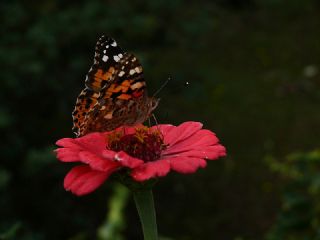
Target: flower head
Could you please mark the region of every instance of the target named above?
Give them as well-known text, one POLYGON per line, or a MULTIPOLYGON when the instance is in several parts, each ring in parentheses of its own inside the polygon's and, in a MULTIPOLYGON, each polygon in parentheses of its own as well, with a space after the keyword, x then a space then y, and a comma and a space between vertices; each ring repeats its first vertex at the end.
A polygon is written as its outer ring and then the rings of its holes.
POLYGON ((149 162, 154 161, 160 158, 162 152, 166 147, 163 141, 162 135, 160 130, 154 129, 150 129, 146 127, 142 126, 143 127, 136 128, 134 133, 125 134, 125 129, 119 130, 121 131, 116 131, 108 135, 108 143, 107 148, 114 151, 118 152, 123 151, 132 156, 140 159, 145 162, 149 162))
POLYGON ((219 140, 213 132, 202 128, 202 124, 198 122, 185 122, 178 126, 163 124, 157 125, 150 128, 144 126, 120 128, 110 132, 98 133, 91 133, 79 138, 65 138, 58 140, 56 144, 61 147, 56 150, 58 160, 65 162, 79 162, 83 164, 73 167, 66 176, 64 180, 64 187, 77 195, 84 195, 93 191, 97 188, 113 173, 124 168, 129 169, 131 178, 139 183, 153 178, 162 177, 168 174, 172 170, 185 174, 194 172, 199 168, 204 168, 207 164, 206 160, 214 160, 226 155, 225 147, 219 144, 219 140))

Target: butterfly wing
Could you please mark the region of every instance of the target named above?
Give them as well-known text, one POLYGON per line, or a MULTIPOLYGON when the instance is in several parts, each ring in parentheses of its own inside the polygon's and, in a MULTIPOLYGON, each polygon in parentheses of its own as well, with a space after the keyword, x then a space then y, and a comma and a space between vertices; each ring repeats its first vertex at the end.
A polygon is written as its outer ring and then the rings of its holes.
POLYGON ((103 35, 99 39, 96 44, 95 51, 94 62, 88 73, 86 77, 85 83, 86 87, 80 94, 77 99, 75 108, 72 114, 73 120, 73 132, 78 136, 80 135, 80 131, 84 126, 84 122, 86 115, 91 108, 95 105, 100 94, 101 89, 110 83, 115 72, 115 67, 120 61, 124 54, 123 50, 119 47, 117 43, 114 39, 107 37, 103 35))
POLYGON ((85 118, 84 123, 85 127, 82 129, 81 136, 89 132, 98 131, 108 131, 124 125, 133 125, 144 122, 149 116, 152 110, 156 107, 158 100, 147 96, 146 85, 143 75, 142 67, 137 58, 132 54, 125 53, 124 56, 116 66, 115 72, 109 85, 107 85, 103 88, 97 101, 93 108, 88 113, 85 118))
POLYGON ((95 91, 95 92, 99 92, 104 86, 110 82, 111 78, 115 71, 115 67, 120 61, 123 56, 124 52, 123 51, 114 39, 104 36, 100 37, 96 44, 95 50, 94 63, 90 69, 87 75, 85 83, 87 87, 95 91))

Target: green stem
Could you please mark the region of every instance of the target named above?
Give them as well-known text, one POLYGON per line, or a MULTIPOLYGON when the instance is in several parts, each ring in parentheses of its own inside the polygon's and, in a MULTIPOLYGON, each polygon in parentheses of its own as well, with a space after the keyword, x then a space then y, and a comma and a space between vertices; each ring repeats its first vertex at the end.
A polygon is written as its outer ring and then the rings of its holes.
POLYGON ((135 202, 143 229, 144 240, 158 240, 157 228, 155 211, 153 197, 152 190, 150 189, 143 189, 145 190, 134 191, 134 198, 135 202))

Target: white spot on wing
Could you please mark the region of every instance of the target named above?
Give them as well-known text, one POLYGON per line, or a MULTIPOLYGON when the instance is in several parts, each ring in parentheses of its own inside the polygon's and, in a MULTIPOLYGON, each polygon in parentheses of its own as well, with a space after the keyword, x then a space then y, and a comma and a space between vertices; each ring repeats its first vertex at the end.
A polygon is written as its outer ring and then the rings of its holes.
POLYGON ((141 68, 140 67, 136 67, 135 70, 138 74, 139 73, 141 72, 141 68))
POLYGON ((134 68, 133 70, 132 68, 129 73, 131 75, 133 75, 135 72, 134 68))
POLYGON ((105 55, 104 55, 102 59, 104 62, 108 62, 107 61, 109 57, 105 55))
POLYGON ((111 45, 111 46, 116 47, 117 45, 118 44, 114 41, 111 45))
POLYGON ((129 87, 133 90, 139 88, 140 88, 145 85, 146 84, 144 84, 141 82, 137 82, 129 87))
POLYGON ((116 62, 118 62, 120 60, 119 56, 115 56, 113 57, 116 62))
POLYGON ((122 71, 117 75, 120 77, 122 77, 125 73, 126 72, 122 71))

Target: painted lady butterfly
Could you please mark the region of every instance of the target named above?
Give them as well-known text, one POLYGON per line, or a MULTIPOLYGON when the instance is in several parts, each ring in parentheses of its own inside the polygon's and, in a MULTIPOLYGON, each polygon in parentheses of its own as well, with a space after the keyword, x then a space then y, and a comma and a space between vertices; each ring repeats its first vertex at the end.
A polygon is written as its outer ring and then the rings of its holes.
POLYGON ((73 131, 79 137, 91 132, 96 132, 109 131, 121 126, 132 126, 143 122, 149 118, 152 112, 158 105, 159 99, 147 96, 146 84, 143 75, 142 67, 137 58, 132 54, 123 51, 118 45, 116 41, 103 35, 97 42, 95 50, 94 62, 86 77, 84 90, 80 94, 77 99, 75 108, 72 114, 73 118, 73 131))

